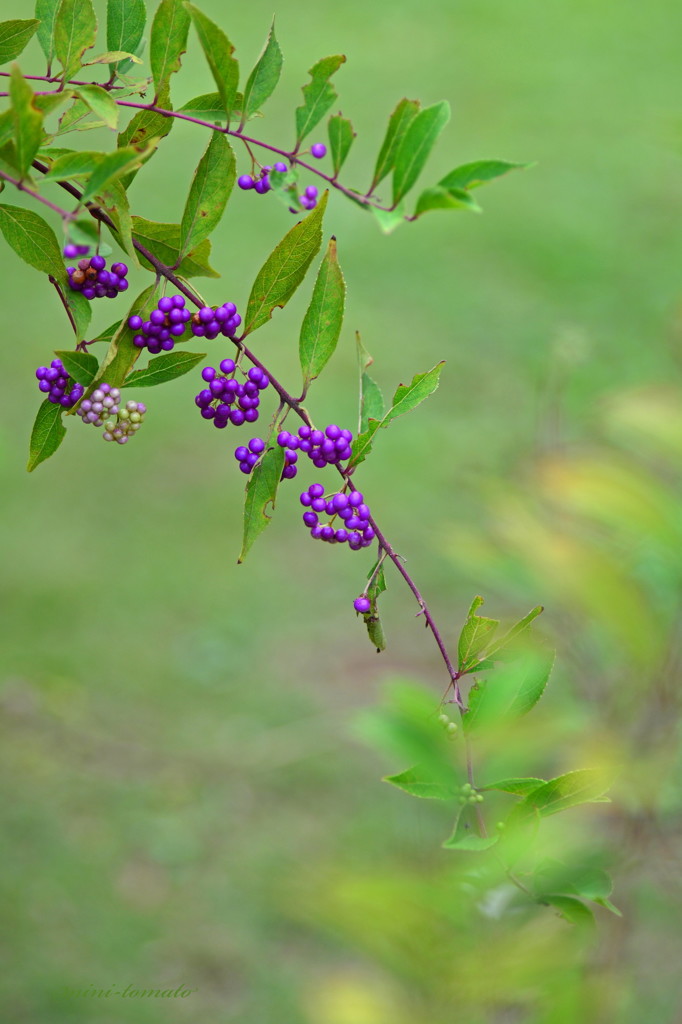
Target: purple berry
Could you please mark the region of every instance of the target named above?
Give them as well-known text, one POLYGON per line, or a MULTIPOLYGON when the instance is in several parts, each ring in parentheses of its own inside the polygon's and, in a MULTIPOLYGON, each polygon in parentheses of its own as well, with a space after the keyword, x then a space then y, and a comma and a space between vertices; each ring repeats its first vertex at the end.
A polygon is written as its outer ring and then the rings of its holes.
POLYGON ((241 190, 248 190, 253 189, 255 183, 253 177, 250 175, 243 175, 239 177, 237 184, 241 190))
POLYGON ((249 441, 248 446, 249 450, 256 455, 260 455, 264 451, 265 447, 265 442, 261 438, 255 437, 249 441))
POLYGON ((371 603, 369 599, 364 596, 359 596, 354 602, 354 609, 359 613, 364 614, 368 613, 371 609, 371 603))
POLYGON ((318 516, 314 511, 307 511, 303 514, 302 518, 305 525, 311 528, 317 526, 319 521, 318 516))
POLYGON ((103 257, 99 255, 95 255, 90 259, 89 263, 92 268, 98 271, 103 270, 106 265, 106 261, 103 257))
POLYGON ((287 164, 279 160, 274 166, 274 170, 280 173, 286 173, 288 169, 287 164))
POLYGON ((325 143, 314 143, 311 147, 310 151, 312 156, 318 159, 322 158, 326 155, 327 149, 325 143))
POLYGON ((321 497, 324 493, 324 489, 323 485, 318 483, 313 483, 308 489, 309 494, 314 498, 321 497))

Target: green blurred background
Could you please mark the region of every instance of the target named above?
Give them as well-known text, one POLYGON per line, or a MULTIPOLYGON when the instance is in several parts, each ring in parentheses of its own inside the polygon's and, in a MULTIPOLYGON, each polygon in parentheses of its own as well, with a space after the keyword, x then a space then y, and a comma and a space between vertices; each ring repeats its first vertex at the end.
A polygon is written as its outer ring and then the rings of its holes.
MULTIPOLYGON (((2 704, 6 729, 3 886, 7 937, 2 1002, 12 1023, 217 1021, 225 1024, 564 1024, 575 1021, 671 1024, 680 1019, 679 771, 680 553, 682 161, 679 50, 682 9, 669 1, 546 4, 533 0, 319 5, 303 0, 275 11, 286 69, 258 131, 275 143, 292 144, 293 114, 308 67, 326 53, 346 52, 348 61, 337 77, 341 109, 359 132, 344 180, 366 186, 388 114, 401 96, 450 100, 454 115, 426 174, 428 185, 458 163, 486 156, 538 163, 479 193, 486 214, 432 214, 386 238, 369 216, 333 196, 324 230, 336 234, 348 286, 347 322, 335 359, 309 397, 317 422, 356 422, 355 329, 375 357, 374 375, 386 391, 445 357, 441 388, 423 408, 385 433, 362 477, 363 490, 453 642, 473 593, 484 594, 488 613, 517 617, 537 602, 547 605, 540 627, 560 649, 556 670, 542 705, 491 758, 511 774, 557 773, 608 762, 620 770, 612 803, 572 811, 549 833, 555 849, 608 866, 623 919, 599 912, 597 937, 585 937, 545 908, 509 909, 507 888, 487 862, 442 850, 450 809, 414 800, 380 783, 381 774, 405 768, 358 740, 357 718, 399 677, 427 686, 436 704, 445 684, 441 665, 405 588, 392 576, 383 603, 389 650, 377 657, 351 609, 370 559, 312 545, 300 522, 297 483, 283 491, 275 523, 238 567, 243 479, 236 471, 230 439, 197 417, 190 377, 143 396, 151 411, 135 444, 113 449, 73 423, 61 452, 30 477, 25 471, 27 441, 38 398, 33 370, 71 342, 62 310, 45 282, 4 247, 1 286, 5 325, 0 443, 4 523, 2 704), (184 1000, 68 998, 62 989, 129 985, 196 989, 184 1000)), ((209 301, 245 303, 256 269, 293 220, 274 198, 238 193, 213 240, 221 281, 196 281, 209 301)), ((178 221, 190 177, 206 141, 201 130, 179 123, 131 189, 133 211, 153 219, 178 221)), ((295 388, 298 332, 308 287, 253 340, 262 359, 295 388)), ((226 14, 215 0, 201 6, 228 31, 246 71, 260 52, 273 5, 255 0, 226 14)), ((213 86, 192 36, 183 72, 173 80, 175 106, 213 86)), ((43 73, 43 59, 34 41, 20 60, 24 72, 43 73)), ((110 304, 99 303, 93 324, 101 329, 113 318, 110 304)), ((31 14, 2 0, 2 19, 31 14)))

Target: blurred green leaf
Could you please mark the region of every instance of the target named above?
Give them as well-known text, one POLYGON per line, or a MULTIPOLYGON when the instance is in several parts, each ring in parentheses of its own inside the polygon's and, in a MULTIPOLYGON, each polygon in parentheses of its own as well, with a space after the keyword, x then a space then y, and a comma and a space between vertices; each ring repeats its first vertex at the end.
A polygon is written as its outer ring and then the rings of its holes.
POLYGON ((16 59, 22 52, 39 27, 40 22, 36 19, 14 19, 0 22, 0 65, 16 59))
MULTIPOLYGON (((109 51, 123 51, 134 55, 142 40, 146 21, 146 9, 144 0, 107 0, 107 47, 109 51)), ((131 66, 133 61, 129 59, 121 62, 111 60, 110 67, 110 74, 124 74, 131 66)))
POLYGON ((219 133, 213 133, 207 148, 196 169, 181 221, 180 253, 182 257, 209 236, 221 219, 236 178, 236 164, 233 151, 226 137, 219 133))
POLYGON ((336 238, 332 236, 318 273, 313 290, 311 301, 302 323, 299 342, 299 355, 303 376, 304 390, 307 390, 311 381, 318 377, 336 349, 343 322, 346 289, 343 274, 338 262, 336 238))
POLYGON ((385 137, 378 156, 370 191, 371 193, 384 177, 392 171, 395 165, 396 156, 408 128, 421 108, 419 101, 403 98, 397 105, 390 117, 385 137))
POLYGON ((37 38, 48 63, 48 74, 50 74, 52 61, 55 55, 55 23, 57 13, 61 0, 36 0, 35 14, 39 22, 37 29, 37 38))
POLYGON ((181 0, 162 0, 154 16, 151 30, 150 47, 150 61, 155 90, 155 97, 159 96, 168 85, 171 75, 180 70, 181 58, 186 49, 190 21, 190 17, 181 0))
POLYGON ((409 794, 420 798, 435 799, 446 801, 455 799, 459 795, 460 786, 453 768, 451 784, 446 784, 441 781, 435 782, 429 778, 428 773, 420 764, 401 773, 384 777, 382 781, 389 783, 409 794))
POLYGON ((302 88, 304 103, 295 110, 297 148, 319 122, 335 101, 337 94, 329 80, 346 60, 344 54, 322 58, 308 71, 312 79, 302 88))
POLYGON ((402 202, 393 210, 384 210, 372 205, 368 207, 374 217, 377 221, 383 233, 387 235, 392 233, 398 227, 406 223, 405 216, 405 207, 402 202))
POLYGON ((437 139, 450 118, 450 106, 445 100, 419 111, 409 125, 396 154, 393 181, 393 205, 397 205, 415 183, 424 166, 437 139))
POLYGON ((373 358, 364 347, 359 332, 356 332, 356 342, 359 368, 360 388, 359 413, 359 433, 366 431, 368 427, 368 422, 370 418, 380 421, 383 417, 385 409, 383 396, 379 387, 366 371, 370 365, 374 362, 373 358))
POLYGON ((442 844, 443 849, 450 849, 473 852, 482 852, 487 850, 496 845, 500 837, 498 833, 488 836, 482 836, 469 832, 468 834, 462 835, 453 835, 442 844))
POLYGON ((488 647, 486 647, 485 656, 486 661, 490 659, 495 660, 494 656, 506 648, 529 628, 531 624, 544 610, 544 606, 536 606, 525 616, 509 629, 507 633, 500 637, 488 647))
POLYGON ((458 667, 460 672, 464 672, 475 662, 480 651, 485 648, 499 626, 499 620, 476 615, 476 611, 485 602, 482 597, 478 596, 473 599, 464 627, 461 632, 458 643, 458 667))
POLYGON ((189 372, 205 358, 205 353, 195 353, 184 351, 162 353, 151 360, 146 368, 134 371, 128 376, 124 383, 123 387, 150 387, 168 382, 184 375, 189 372))
POLYGON ((88 151, 73 151, 56 158, 42 180, 61 180, 90 175, 103 157, 102 152, 88 151))
POLYGON ((496 669, 490 678, 476 683, 469 693, 469 709, 463 720, 464 731, 469 733, 500 725, 526 714, 541 698, 552 670, 555 654, 554 650, 528 646, 514 660, 496 669))
POLYGON ((533 164, 515 163, 499 160, 480 160, 459 166, 452 171, 439 181, 439 186, 446 190, 464 190, 476 188, 489 182, 515 169, 527 169, 533 164))
MULTIPOLYGON (((132 219, 134 238, 140 242, 168 266, 176 266, 180 253, 181 226, 177 224, 150 221, 134 215, 132 219)), ((209 264, 211 245, 210 240, 206 239, 184 257, 176 272, 187 278, 201 276, 216 278, 220 276, 209 264)), ((139 256, 141 264, 149 269, 153 269, 143 256, 139 256)))
POLYGON ((557 894, 545 894, 544 901, 550 904, 558 910, 561 916, 574 925, 591 930, 596 927, 594 915, 590 908, 581 901, 575 897, 557 894))
POLYGON ((505 779, 479 787, 482 790, 495 790, 509 793, 515 795, 525 796, 544 784, 546 780, 530 777, 524 778, 513 778, 505 779))
POLYGON ((282 53, 275 37, 273 21, 265 46, 247 81, 244 91, 242 124, 261 107, 272 94, 277 85, 280 77, 283 61, 282 53))
POLYGON ((111 94, 98 85, 76 86, 75 91, 78 95, 94 113, 102 119, 108 128, 116 129, 118 123, 119 109, 111 94))
POLYGON ((249 297, 245 318, 244 333, 248 334, 259 328, 270 319, 275 308, 285 306, 303 280, 311 263, 320 247, 322 238, 322 223, 329 193, 325 192, 316 208, 290 230, 274 249, 258 273, 249 297))
POLYGON ((593 801, 603 796, 613 782, 613 772, 605 769, 580 769, 565 774, 549 781, 531 792, 524 800, 524 804, 533 807, 544 817, 584 803, 593 801))
POLYGON ((256 539, 270 523, 275 508, 277 492, 284 464, 284 449, 272 442, 272 434, 268 440, 268 447, 252 472, 247 483, 245 497, 243 541, 238 563, 242 563, 256 539))
POLYGON ((66 350, 59 350, 55 352, 57 357, 61 359, 63 365, 72 379, 86 387, 90 385, 98 371, 99 365, 97 358, 93 355, 82 351, 66 350))
POLYGON ((239 79, 239 63, 233 56, 234 47, 223 31, 195 6, 185 1, 184 6, 190 15, 222 101, 226 117, 229 119, 234 108, 239 79))
POLYGON ((333 170, 333 178, 337 177, 341 168, 347 157, 355 137, 351 122, 340 114, 330 117, 328 123, 328 132, 333 170))
POLYGON ((95 13, 91 0, 61 0, 54 23, 54 45, 55 53, 62 66, 64 81, 70 78, 81 68, 81 60, 84 52, 93 46, 96 40, 97 24, 95 13))
POLYGON ((418 217, 428 211, 440 209, 467 209, 473 212, 481 212, 481 208, 466 190, 445 189, 440 186, 436 186, 424 190, 420 195, 416 204, 414 216, 418 217))
POLYGON ((23 178, 28 172, 41 144, 42 136, 43 114, 35 105, 33 90, 21 73, 17 64, 11 68, 9 89, 14 119, 14 133, 17 163, 23 178))
POLYGON ((54 454, 62 442, 66 433, 62 420, 62 407, 58 404, 53 404, 47 398, 40 406, 34 423, 30 440, 27 468, 28 472, 32 472, 39 464, 54 454))

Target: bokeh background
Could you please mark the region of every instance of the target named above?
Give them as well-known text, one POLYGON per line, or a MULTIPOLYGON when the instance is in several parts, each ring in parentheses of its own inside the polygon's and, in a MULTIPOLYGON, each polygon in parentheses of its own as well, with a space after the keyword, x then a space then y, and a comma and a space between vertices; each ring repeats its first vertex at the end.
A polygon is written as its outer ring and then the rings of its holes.
MULTIPOLYGON (((357 721, 400 679, 429 688, 436 706, 445 677, 406 591, 392 575, 383 603, 389 650, 377 657, 351 609, 369 563, 365 556, 312 544, 300 523, 296 484, 283 490, 276 519, 243 565, 237 566, 243 487, 227 436, 198 419, 191 377, 146 394, 151 413, 134 445, 112 449, 75 423, 57 457, 26 475, 27 440, 38 399, 33 369, 71 342, 62 311, 47 284, 3 247, 0 445, 3 502, 2 677, 5 851, 0 872, 6 929, 2 1016, 16 1023, 202 1021, 226 1024, 569 1024, 574 1021, 672 1024, 680 1019, 679 703, 681 538, 682 110, 678 85, 682 8, 669 1, 546 4, 537 0, 318 4, 304 0, 275 9, 286 70, 258 131, 287 146, 307 69, 323 54, 345 52, 349 60, 337 77, 341 109, 359 133, 344 176, 351 185, 367 184, 388 115, 400 96, 450 100, 454 114, 425 175, 428 185, 458 163, 486 156, 538 163, 480 192, 485 214, 433 213, 385 238, 369 215, 333 196, 324 230, 336 234, 349 292, 342 344, 308 403, 317 422, 356 423, 355 329, 360 329, 385 392, 445 357, 441 388, 421 409, 383 435, 361 481, 376 514, 418 580, 452 642, 474 593, 484 594, 488 613, 518 617, 538 602, 547 607, 538 628, 558 645, 558 662, 545 700, 496 757, 512 775, 554 773, 609 762, 620 771, 611 803, 570 811, 552 833, 557 850, 610 868, 622 919, 599 910, 596 936, 572 928, 547 908, 510 909, 507 888, 482 861, 440 849, 452 812, 381 785, 380 775, 405 768, 365 742, 357 721), (64 988, 123 987, 192 987, 192 998, 157 1001, 66 997, 64 988)), ((292 220, 274 198, 238 193, 214 237, 214 261, 224 278, 196 283, 210 301, 245 303, 255 272, 292 220)), ((207 141, 199 129, 179 123, 130 191, 133 210, 155 220, 178 220, 191 173, 207 141)), ((295 388, 298 331, 310 286, 253 339, 264 361, 295 388)), ((227 13, 216 0, 201 6, 227 30, 246 69, 257 58, 273 4, 254 0, 227 13)), ((193 37, 183 73, 173 80, 175 106, 213 86, 193 37)), ((20 60, 24 72, 42 73, 43 58, 33 42, 20 60)), ((97 304, 95 327, 113 320, 111 305, 97 304)), ((2 0, 2 19, 30 14, 2 0)))

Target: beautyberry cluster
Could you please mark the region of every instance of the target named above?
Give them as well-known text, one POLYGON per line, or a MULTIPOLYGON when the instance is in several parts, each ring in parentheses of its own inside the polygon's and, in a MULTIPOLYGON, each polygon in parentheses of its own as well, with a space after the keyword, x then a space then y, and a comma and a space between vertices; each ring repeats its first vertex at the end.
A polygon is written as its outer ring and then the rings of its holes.
POLYGON ((266 373, 257 367, 251 367, 243 383, 239 382, 234 375, 237 366, 232 359, 226 358, 219 365, 219 371, 212 367, 205 367, 202 371, 202 377, 208 386, 195 396, 195 403, 200 410, 203 418, 213 421, 214 426, 219 429, 225 428, 229 421, 237 427, 245 422, 252 423, 258 419, 258 407, 260 403, 260 392, 268 387, 269 379, 266 373))
POLYGON ((80 256, 87 256, 90 251, 90 245, 78 245, 71 243, 67 243, 63 250, 64 257, 68 259, 73 259, 80 256))
POLYGON ((439 721, 442 725, 450 738, 454 738, 458 731, 458 725, 450 719, 448 715, 443 713, 439 715, 439 721))
MULTIPOLYGON (((254 438, 245 446, 237 446, 234 454, 239 464, 239 468, 243 473, 248 474, 252 471, 265 449, 265 443, 259 438, 254 438)), ((285 454, 285 461, 280 480, 291 479, 297 475, 297 468, 296 464, 298 456, 296 451, 287 450, 285 454)))
POLYGON ((120 390, 105 382, 100 384, 87 399, 82 401, 77 411, 77 415, 81 416, 84 423, 91 424, 97 427, 103 426, 107 417, 118 414, 119 409, 118 404, 120 397, 120 390))
POLYGON ((470 783, 466 783, 460 788, 459 803, 462 804, 474 804, 483 802, 484 798, 483 794, 479 792, 476 792, 470 783))
MULTIPOLYGON (((273 169, 272 166, 266 165, 261 168, 260 178, 255 178, 251 175, 244 175, 240 176, 237 182, 240 189, 245 190, 253 190, 259 194, 265 194, 272 189, 269 179, 269 172, 273 169)), ((281 173, 285 173, 288 169, 287 164, 283 162, 277 162, 274 166, 275 170, 281 173)))
POLYGON ((127 278, 128 268, 124 263, 114 263, 107 272, 105 258, 99 255, 88 258, 80 259, 76 267, 68 267, 67 271, 71 288, 80 292, 89 300, 103 297, 114 298, 121 292, 125 291, 129 285, 127 278))
POLYGON ((54 404, 58 404, 67 409, 72 408, 84 394, 84 387, 70 378, 61 361, 58 357, 52 361, 49 368, 42 366, 37 369, 35 374, 38 381, 39 390, 47 396, 47 400, 54 404))
POLYGON ((338 464, 346 461, 352 456, 351 443, 353 436, 350 430, 340 428, 334 424, 327 426, 324 431, 313 429, 304 423, 299 429, 297 435, 293 435, 287 431, 282 431, 278 434, 277 443, 282 447, 294 452, 298 450, 308 455, 316 468, 323 468, 329 464, 338 464))
POLYGON ((310 529, 311 537, 330 543, 347 543, 350 548, 354 550, 370 546, 375 537, 375 533, 369 522, 370 512, 361 492, 353 491, 349 494, 342 492, 336 493, 327 498, 324 497, 324 488, 322 484, 315 483, 300 495, 300 502, 307 509, 303 514, 303 522, 310 529), (328 524, 320 525, 320 517, 324 513, 332 518, 328 524), (337 516, 343 522, 343 526, 335 529, 332 523, 337 516))
POLYGON ((190 310, 185 307, 185 297, 179 294, 172 296, 165 296, 159 299, 157 307, 151 311, 146 322, 140 315, 132 315, 128 320, 128 325, 131 330, 138 332, 133 339, 133 344, 139 348, 147 348, 151 354, 173 350, 175 339, 182 336, 192 315, 190 310))
POLYGON ((125 444, 140 428, 147 410, 145 403, 132 401, 127 402, 124 408, 118 409, 115 419, 111 417, 105 421, 103 437, 105 441, 115 441, 120 444, 125 444))
POLYGON ((204 306, 191 317, 191 332, 198 337, 205 337, 210 340, 214 339, 220 334, 226 337, 233 338, 242 320, 234 303, 229 302, 217 307, 204 306))

